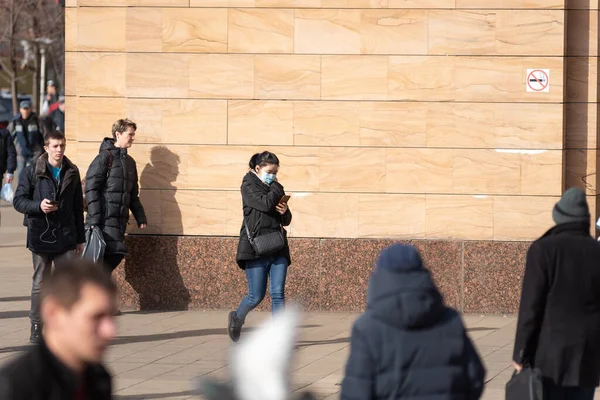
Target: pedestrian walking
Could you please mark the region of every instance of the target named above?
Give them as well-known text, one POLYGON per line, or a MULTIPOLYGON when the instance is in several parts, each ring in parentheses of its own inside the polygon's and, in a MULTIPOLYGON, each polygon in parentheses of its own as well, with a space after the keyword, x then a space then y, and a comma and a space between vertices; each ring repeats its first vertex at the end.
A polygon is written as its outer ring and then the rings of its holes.
POLYGON ((2 123, 0 129, 0 177, 4 177, 4 183, 12 183, 14 174, 17 167, 17 156, 15 147, 10 133, 6 127, 7 124, 2 123))
POLYGON ((30 342, 39 343, 42 338, 42 323, 40 313, 40 292, 42 284, 51 273, 52 265, 59 266, 73 256, 82 252, 85 241, 83 210, 83 199, 79 169, 65 156, 66 140, 62 132, 54 131, 45 136, 45 153, 26 169, 20 178, 13 202, 14 208, 25 215, 25 224, 27 228, 27 247, 32 253, 34 271, 32 284, 30 318, 31 322, 31 331, 30 342))
POLYGON ((61 95, 58 100, 58 108, 52 112, 48 118, 50 119, 50 124, 53 130, 57 130, 62 132, 66 137, 65 124, 65 97, 61 95))
POLYGON ((57 85, 52 79, 47 82, 46 95, 40 112, 40 116, 44 118, 51 114, 57 107, 58 92, 57 85))
MULTIPOLYGON (((4 184, 12 184, 14 173, 17 167, 17 157, 16 152, 10 132, 6 128, 8 121, 2 121, 0 124, 0 187, 4 188, 4 184)), ((0 225, 1 223, 1 213, 0 215, 0 225)))
POLYGON ((273 314, 282 309, 285 303, 285 287, 287 272, 291 260, 285 227, 291 223, 292 214, 288 207, 284 189, 277 179, 279 160, 275 154, 267 151, 253 155, 249 163, 250 170, 243 178, 241 188, 243 208, 243 218, 236 258, 239 267, 245 271, 248 284, 248 294, 242 301, 237 310, 229 313, 228 333, 232 341, 237 342, 240 338, 242 327, 249 312, 258 306, 264 298, 269 280, 273 314))
POLYGON ((20 112, 9 125, 9 131, 11 132, 17 152, 17 175, 20 176, 24 168, 32 164, 34 159, 38 157, 43 152, 44 140, 39 120, 35 113, 31 109, 31 103, 28 101, 22 101, 20 104, 20 112))
POLYGON ((44 340, 39 344, 31 347, 23 354, 0 370, 0 400, 17 400, 84 399, 107 400, 112 398, 112 377, 101 363, 110 343, 116 335, 116 327, 114 319, 117 292, 115 284, 100 266, 78 258, 69 261, 46 279, 42 292, 41 309, 44 326, 44 340))
POLYGON ((85 195, 87 206, 87 213, 86 226, 100 229, 103 233, 106 247, 103 261, 108 272, 112 273, 128 253, 125 241, 125 234, 131 210, 140 229, 145 229, 147 222, 144 208, 139 198, 138 174, 135 160, 128 154, 128 150, 132 145, 135 139, 137 126, 134 122, 127 119, 120 119, 113 124, 112 131, 112 138, 105 138, 101 144, 99 153, 92 162, 86 174, 85 195))
POLYGON ((527 253, 513 358, 516 370, 521 371, 523 367, 538 368, 543 378, 544 400, 593 400, 595 389, 600 382, 600 244, 590 234, 591 218, 585 192, 578 188, 571 188, 564 193, 551 214, 556 225, 531 245, 527 253))
POLYGON ((377 266, 370 279, 368 293, 367 310, 354 324, 351 337, 350 352, 341 389, 341 400, 409 399, 450 400, 463 400, 480 399, 484 386, 485 371, 479 356, 467 334, 460 316, 456 311, 444 305, 442 296, 424 266, 417 250, 411 246, 395 244, 382 251, 377 261, 377 266))

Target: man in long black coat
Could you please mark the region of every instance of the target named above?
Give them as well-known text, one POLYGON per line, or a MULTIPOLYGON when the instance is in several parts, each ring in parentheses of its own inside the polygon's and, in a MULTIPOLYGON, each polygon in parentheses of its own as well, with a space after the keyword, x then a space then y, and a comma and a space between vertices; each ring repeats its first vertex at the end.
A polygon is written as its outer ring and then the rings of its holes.
POLYGON ((565 192, 553 211, 553 218, 557 225, 530 246, 527 257, 513 358, 518 372, 525 365, 540 369, 544 380, 544 399, 593 400, 594 392, 600 381, 600 244, 590 235, 591 219, 585 194, 581 189, 571 188, 565 192))

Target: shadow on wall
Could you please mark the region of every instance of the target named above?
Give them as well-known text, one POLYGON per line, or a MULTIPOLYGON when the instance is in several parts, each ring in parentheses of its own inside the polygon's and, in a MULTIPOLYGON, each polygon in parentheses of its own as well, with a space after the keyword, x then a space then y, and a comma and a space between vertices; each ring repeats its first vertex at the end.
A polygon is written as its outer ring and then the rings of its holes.
MULTIPOLYGON (((178 265, 178 241, 176 237, 160 236, 144 239, 145 246, 142 248, 137 245, 137 241, 133 240, 130 246, 130 254, 125 263, 125 279, 137 293, 141 310, 157 310, 161 309, 178 310, 187 310, 190 299, 190 295, 184 284, 178 265)), ((169 227, 169 233, 181 235, 183 231, 182 215, 175 196, 177 188, 174 184, 179 174, 180 157, 165 146, 157 146, 151 149, 150 163, 145 166, 142 172, 140 180, 140 198, 145 207, 148 218, 148 234, 162 233, 162 229, 165 225, 169 227)))
POLYGON ((595 72, 590 71, 590 19, 594 11, 575 6, 576 0, 567 0, 565 4, 566 11, 565 18, 566 27, 565 36, 565 42, 564 75, 565 79, 564 96, 564 144, 566 148, 564 159, 563 190, 573 187, 579 187, 589 194, 594 193, 596 186, 592 183, 596 181, 595 166, 589 167, 589 163, 596 163, 596 160, 589 159, 589 152, 592 142, 588 136, 593 134, 597 135, 596 127, 593 123, 595 118, 590 115, 590 78, 595 72))

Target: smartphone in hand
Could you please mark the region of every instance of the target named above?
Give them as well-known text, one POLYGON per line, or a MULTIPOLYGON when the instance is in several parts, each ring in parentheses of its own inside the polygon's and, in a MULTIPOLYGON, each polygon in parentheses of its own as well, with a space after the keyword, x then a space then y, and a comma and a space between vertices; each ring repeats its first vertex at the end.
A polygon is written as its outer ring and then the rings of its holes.
POLYGON ((280 199, 279 204, 283 203, 287 203, 291 197, 292 196, 287 195, 285 195, 280 199))

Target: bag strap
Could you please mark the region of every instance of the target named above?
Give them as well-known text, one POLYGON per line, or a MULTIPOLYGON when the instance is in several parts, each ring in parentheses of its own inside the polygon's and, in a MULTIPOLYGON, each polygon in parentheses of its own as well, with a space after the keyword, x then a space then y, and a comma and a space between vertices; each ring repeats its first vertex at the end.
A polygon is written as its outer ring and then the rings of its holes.
POLYGON ((253 243, 253 239, 250 233, 247 222, 245 216, 243 218, 243 222, 247 235, 249 242, 253 243))

